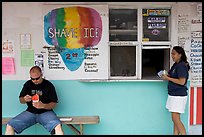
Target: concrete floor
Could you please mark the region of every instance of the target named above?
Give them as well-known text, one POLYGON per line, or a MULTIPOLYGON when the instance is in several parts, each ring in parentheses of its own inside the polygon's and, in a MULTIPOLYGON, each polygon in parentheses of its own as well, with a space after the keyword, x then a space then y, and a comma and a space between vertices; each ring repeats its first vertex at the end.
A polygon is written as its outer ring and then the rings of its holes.
POLYGON ((189 130, 187 134, 190 135, 202 135, 202 125, 193 125, 189 127, 189 130))

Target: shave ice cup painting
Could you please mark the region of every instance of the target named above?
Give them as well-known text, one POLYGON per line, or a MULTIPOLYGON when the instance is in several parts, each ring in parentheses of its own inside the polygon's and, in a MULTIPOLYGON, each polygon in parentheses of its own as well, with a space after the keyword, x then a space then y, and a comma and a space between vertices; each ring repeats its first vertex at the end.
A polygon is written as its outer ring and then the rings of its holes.
MULTIPOLYGON (((102 21, 101 16, 95 9, 86 7, 74 6, 73 7, 69 7, 59 8, 51 10, 45 15, 44 16, 44 38, 48 45, 51 46, 55 47, 55 48, 61 57, 67 69, 73 72, 79 69, 87 55, 86 52, 99 46, 98 44, 101 40, 102 36, 102 21)), ((83 63, 86 64, 88 63, 83 63)))

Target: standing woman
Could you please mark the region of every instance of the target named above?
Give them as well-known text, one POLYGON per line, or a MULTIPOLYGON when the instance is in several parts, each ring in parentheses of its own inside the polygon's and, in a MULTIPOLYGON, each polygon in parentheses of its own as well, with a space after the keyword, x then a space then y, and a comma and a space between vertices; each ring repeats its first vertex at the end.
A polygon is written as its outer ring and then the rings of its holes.
POLYGON ((165 80, 168 80, 168 96, 166 104, 166 107, 172 115, 172 120, 174 124, 174 135, 180 135, 178 134, 185 135, 186 135, 186 130, 180 118, 180 114, 183 113, 184 113, 187 100, 187 94, 188 96, 187 90, 188 90, 186 86, 189 75, 188 70, 189 72, 190 67, 188 61, 187 63, 187 58, 186 56, 183 48, 179 46, 174 46, 171 53, 172 58, 174 62, 173 66, 171 68, 168 73, 168 75, 164 75, 161 77, 165 80))

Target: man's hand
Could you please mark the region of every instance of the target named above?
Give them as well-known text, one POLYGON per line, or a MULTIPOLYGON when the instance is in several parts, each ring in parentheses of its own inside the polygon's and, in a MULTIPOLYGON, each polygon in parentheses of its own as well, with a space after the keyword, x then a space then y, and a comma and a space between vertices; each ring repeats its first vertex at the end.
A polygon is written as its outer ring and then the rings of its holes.
POLYGON ((32 103, 35 108, 40 109, 44 108, 45 107, 45 103, 44 105, 41 101, 37 101, 39 102, 34 102, 32 103))
POLYGON ((25 103, 26 102, 30 102, 31 100, 31 96, 29 95, 28 95, 24 96, 25 103))

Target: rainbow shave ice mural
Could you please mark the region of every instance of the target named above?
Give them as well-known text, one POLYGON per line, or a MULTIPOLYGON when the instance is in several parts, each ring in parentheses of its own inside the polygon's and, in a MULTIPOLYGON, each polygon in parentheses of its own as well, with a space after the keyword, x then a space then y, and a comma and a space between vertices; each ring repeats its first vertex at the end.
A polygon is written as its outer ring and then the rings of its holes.
POLYGON ((62 58, 66 66, 70 71, 74 71, 78 69, 81 65, 85 57, 84 49, 89 49, 94 46, 95 46, 100 42, 102 35, 102 21, 99 13, 94 9, 85 7, 76 6, 74 7, 70 7, 54 9, 44 16, 44 37, 47 43, 50 45, 54 46, 57 50, 62 58))

